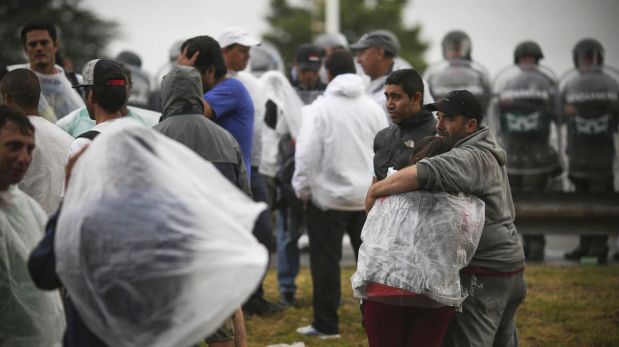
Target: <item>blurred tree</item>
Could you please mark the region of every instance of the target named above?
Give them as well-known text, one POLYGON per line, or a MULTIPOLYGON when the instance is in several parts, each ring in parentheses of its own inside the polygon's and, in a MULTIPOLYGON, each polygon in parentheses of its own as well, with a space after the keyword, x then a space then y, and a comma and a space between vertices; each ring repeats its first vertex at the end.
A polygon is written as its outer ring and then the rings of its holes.
MULTIPOLYGON (((402 47, 400 55, 420 71, 424 70, 427 65, 422 55, 428 47, 427 43, 422 41, 420 37, 421 26, 405 27, 402 20, 402 13, 409 0, 345 0, 340 2, 341 30, 351 44, 355 42, 365 33, 373 30, 384 29, 391 31, 399 38, 402 47)), ((273 43, 279 48, 288 68, 292 65, 297 47, 302 43, 311 42, 313 38, 322 32, 322 22, 324 22, 324 0, 305 0, 296 6, 291 6, 287 0, 270 0, 270 12, 266 18, 271 27, 269 31, 263 35, 263 39, 273 43)))
POLYGON ((91 59, 102 56, 108 43, 118 34, 116 22, 102 20, 92 12, 79 7, 79 0, 3 0, 0 4, 0 51, 0 64, 8 65, 27 62, 19 34, 24 24, 33 20, 43 20, 55 24, 59 30, 59 51, 63 57, 69 57, 73 62, 77 71, 81 71, 81 66, 91 59))

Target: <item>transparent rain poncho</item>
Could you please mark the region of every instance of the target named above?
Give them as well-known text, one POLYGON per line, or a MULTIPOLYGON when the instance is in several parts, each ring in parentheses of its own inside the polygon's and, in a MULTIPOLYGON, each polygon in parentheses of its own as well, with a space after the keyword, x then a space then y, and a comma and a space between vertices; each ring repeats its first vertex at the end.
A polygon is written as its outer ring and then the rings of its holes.
POLYGON ((267 252, 250 233, 258 215, 266 206, 262 203, 255 203, 220 174, 215 167, 184 146, 130 120, 122 119, 116 121, 96 138, 76 164, 66 194, 58 225, 55 246, 57 261, 56 270, 86 325, 109 346, 189 346, 210 334, 241 305, 255 289, 266 270, 267 252))
POLYGON ((355 297, 367 299, 366 291, 368 283, 372 282, 397 288, 424 295, 442 305, 459 306, 465 298, 460 287, 459 270, 467 265, 473 257, 480 238, 484 223, 484 203, 476 197, 449 194, 444 192, 415 191, 391 196, 377 200, 367 217, 361 236, 363 242, 359 251, 357 269, 351 279, 355 297))
POLYGON ((23 347, 37 347, 60 346, 65 326, 65 318, 59 291, 44 291, 36 287, 31 278, 27 267, 27 263, 30 253, 43 236, 43 230, 47 216, 36 202, 15 186, 10 186, 8 190, 0 192, 0 346, 23 347))

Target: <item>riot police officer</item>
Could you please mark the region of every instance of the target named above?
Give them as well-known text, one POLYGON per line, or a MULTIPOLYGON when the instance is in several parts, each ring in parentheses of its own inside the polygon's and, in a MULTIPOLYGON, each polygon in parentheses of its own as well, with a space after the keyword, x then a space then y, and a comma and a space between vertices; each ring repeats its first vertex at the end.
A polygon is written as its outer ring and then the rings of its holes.
MULTIPOLYGON (((550 136, 552 127, 557 125, 556 97, 557 93, 556 76, 549 70, 538 63, 543 57, 543 53, 539 45, 532 41, 526 41, 517 45, 514 52, 514 65, 504 70, 495 81, 494 88, 496 95, 490 116, 496 124, 491 124, 498 135, 498 140, 507 153, 507 162, 506 166, 512 191, 542 191, 547 189, 551 178, 559 175, 562 171, 557 150, 558 144, 551 145, 550 136)), ((543 261, 545 240, 543 235, 523 235, 525 258, 534 261, 543 261)))
POLYGON ((469 91, 477 97, 481 103, 485 111, 489 103, 491 93, 488 74, 485 68, 479 64, 472 61, 471 55, 472 47, 470 38, 464 31, 456 30, 448 33, 442 40, 442 46, 444 61, 435 64, 426 70, 423 78, 428 82, 431 95, 438 101, 444 97, 448 92, 458 89, 464 89, 469 91))
MULTIPOLYGON (((573 61, 576 68, 561 80, 561 104, 564 121, 567 127, 567 146, 566 151, 569 167, 568 176, 577 191, 603 192, 614 190, 614 182, 613 161, 615 153, 613 134, 617 129, 617 105, 619 97, 619 79, 616 71, 604 65, 604 48, 596 39, 583 39, 577 43, 573 50, 573 61)), ((577 260, 584 256, 597 257, 600 263, 606 263, 608 253, 607 236, 599 235, 581 235, 579 247, 565 255, 566 260, 577 260)))
POLYGON ((128 100, 128 105, 144 108, 148 107, 151 90, 151 78, 149 74, 141 68, 142 64, 141 58, 136 53, 129 51, 122 51, 117 55, 116 60, 126 65, 131 70, 132 80, 132 88, 128 100))

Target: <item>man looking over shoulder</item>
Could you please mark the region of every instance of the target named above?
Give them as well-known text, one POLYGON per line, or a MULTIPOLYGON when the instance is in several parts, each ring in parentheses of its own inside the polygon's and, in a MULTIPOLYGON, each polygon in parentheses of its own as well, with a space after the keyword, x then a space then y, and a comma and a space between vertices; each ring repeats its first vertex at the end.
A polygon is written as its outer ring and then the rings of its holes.
POLYGON ((473 94, 464 90, 456 90, 449 93, 438 103, 427 105, 426 109, 438 112, 437 130, 439 135, 447 138, 454 146, 453 150, 434 157, 424 159, 415 165, 406 168, 375 184, 369 189, 366 199, 366 211, 370 210, 378 197, 422 189, 475 195, 485 203, 485 222, 478 248, 469 265, 461 271, 461 284, 469 294, 462 306, 462 312, 456 312, 449 326, 443 346, 470 346, 473 342, 485 346, 497 345, 502 346, 517 345, 518 338, 515 322, 515 312, 526 296, 526 282, 524 276, 524 253, 514 223, 514 208, 505 165, 506 159, 505 151, 497 145, 488 128, 480 125, 483 114, 481 104, 473 94))
POLYGON ((403 69, 391 73, 386 80, 384 93, 386 100, 386 107, 393 124, 379 132, 374 140, 374 168, 375 174, 374 181, 385 179, 389 168, 399 170, 409 165, 409 160, 413 152, 416 142, 424 137, 436 134, 436 120, 432 113, 423 109, 423 103, 424 87, 423 82, 417 71, 410 69, 403 69))

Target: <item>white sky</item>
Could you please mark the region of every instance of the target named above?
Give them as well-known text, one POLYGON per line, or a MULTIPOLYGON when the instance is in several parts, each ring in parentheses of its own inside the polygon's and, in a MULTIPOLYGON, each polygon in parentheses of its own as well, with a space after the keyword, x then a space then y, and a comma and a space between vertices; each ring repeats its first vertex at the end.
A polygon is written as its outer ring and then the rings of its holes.
MULTIPOLYGON (((466 31, 473 40, 473 59, 487 67, 493 77, 504 67, 512 63, 514 46, 519 42, 532 39, 540 43, 546 58, 541 62, 560 75, 572 67, 571 50, 577 41, 586 37, 597 38, 606 48, 606 64, 619 68, 619 0, 414 0, 409 3, 403 16, 405 25, 422 24, 422 38, 430 43, 430 48, 426 53, 426 59, 430 64, 441 59, 440 43, 442 38, 449 30, 458 29, 466 31)), ((153 74, 166 62, 170 46, 176 41, 198 35, 209 35, 216 38, 226 26, 241 26, 258 36, 268 30, 265 18, 270 0, 184 0, 176 2, 156 0, 83 0, 83 6, 94 11, 104 18, 117 21, 123 35, 109 45, 109 53, 113 56, 123 50, 132 50, 141 56, 144 69, 153 74)))

